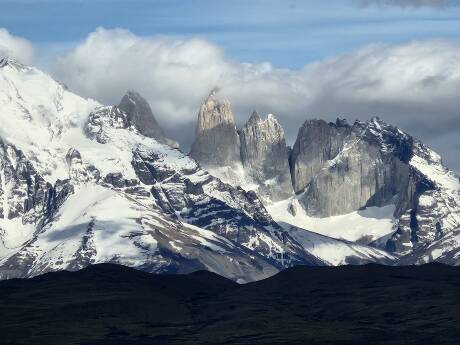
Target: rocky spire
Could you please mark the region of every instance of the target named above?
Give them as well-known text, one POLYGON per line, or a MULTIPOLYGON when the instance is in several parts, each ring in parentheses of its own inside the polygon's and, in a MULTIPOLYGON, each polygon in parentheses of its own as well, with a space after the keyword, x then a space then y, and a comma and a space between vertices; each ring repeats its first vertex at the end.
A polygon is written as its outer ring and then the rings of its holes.
POLYGON ((1 58, 0 59, 0 68, 4 68, 4 67, 8 66, 17 70, 23 70, 27 67, 20 62, 19 61, 9 57, 3 57, 1 58))
POLYGON ((225 100, 223 101, 216 98, 216 90, 213 90, 200 108, 196 130, 196 137, 191 149, 190 155, 205 167, 212 167, 229 166, 240 163, 240 149, 239 140, 230 103, 225 100))
POLYGON ((162 129, 158 123, 147 101, 138 93, 134 91, 128 91, 123 97, 118 107, 118 108, 127 114, 129 122, 143 135, 155 139, 161 143, 171 145, 169 146, 178 147, 177 143, 167 138, 166 137, 162 129))
POLYGON ((241 153, 242 162, 246 172, 256 183, 260 185, 258 193, 263 197, 267 197, 274 201, 285 199, 292 195, 292 188, 288 160, 288 151, 285 140, 283 129, 274 116, 270 113, 264 121, 255 110, 245 125, 240 131, 241 153))
POLYGON ((255 123, 256 124, 262 121, 261 117, 260 116, 257 111, 254 110, 249 119, 247 125, 251 123, 255 123))

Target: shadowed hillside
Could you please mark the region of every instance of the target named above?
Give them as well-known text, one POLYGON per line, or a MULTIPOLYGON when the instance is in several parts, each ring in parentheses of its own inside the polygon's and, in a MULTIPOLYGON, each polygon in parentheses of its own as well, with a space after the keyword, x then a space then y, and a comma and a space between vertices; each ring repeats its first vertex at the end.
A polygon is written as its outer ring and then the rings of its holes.
POLYGON ((240 285, 209 272, 198 272, 187 275, 153 275, 117 265, 103 264, 89 267, 80 271, 51 273, 28 280, 0 281, 0 307, 2 344, 91 344, 99 345, 132 344, 455 344, 460 336, 460 269, 439 264, 433 264, 417 267, 389 267, 374 265, 339 267, 298 267, 286 270, 271 278, 254 283, 240 285))

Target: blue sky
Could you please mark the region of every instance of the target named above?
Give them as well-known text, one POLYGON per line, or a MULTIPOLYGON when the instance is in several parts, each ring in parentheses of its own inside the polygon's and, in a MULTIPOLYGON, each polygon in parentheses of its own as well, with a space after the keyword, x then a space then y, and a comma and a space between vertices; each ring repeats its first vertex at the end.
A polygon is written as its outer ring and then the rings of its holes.
POLYGON ((0 25, 15 35, 24 37, 39 45, 44 58, 73 45, 98 27, 112 28, 121 27, 141 36, 164 35, 178 37, 203 37, 222 47, 228 56, 239 61, 250 62, 270 61, 275 67, 298 68, 312 61, 350 51, 374 42, 399 43, 411 40, 438 37, 460 40, 460 5, 452 2, 447 7, 358 6, 357 1, 347 0, 234 0, 230 1, 208 0, 154 0, 150 1, 68 0, 13 0, 1 0, 0 25))

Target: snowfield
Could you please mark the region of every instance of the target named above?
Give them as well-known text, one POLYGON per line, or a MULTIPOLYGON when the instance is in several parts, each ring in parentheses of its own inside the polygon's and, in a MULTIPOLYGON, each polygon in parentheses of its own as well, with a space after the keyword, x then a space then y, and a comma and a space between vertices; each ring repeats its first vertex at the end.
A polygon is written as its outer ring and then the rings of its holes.
POLYGON ((395 205, 389 205, 382 207, 369 207, 365 209, 343 215, 321 218, 317 218, 308 216, 295 197, 287 200, 276 203, 267 207, 268 211, 275 220, 282 224, 290 225, 330 237, 347 241, 365 243, 367 244, 380 238, 387 236, 395 231, 396 221, 393 216, 395 209, 395 205), (288 210, 292 207, 296 213, 295 216, 288 210))

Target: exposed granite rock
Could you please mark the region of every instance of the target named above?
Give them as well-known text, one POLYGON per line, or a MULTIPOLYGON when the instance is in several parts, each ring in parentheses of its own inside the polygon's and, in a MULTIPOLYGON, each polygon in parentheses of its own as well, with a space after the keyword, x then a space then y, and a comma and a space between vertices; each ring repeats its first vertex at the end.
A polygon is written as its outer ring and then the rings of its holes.
POLYGON ((261 119, 258 113, 254 111, 245 126, 240 130, 241 156, 243 167, 248 177, 260 186, 257 191, 260 197, 267 197, 273 201, 277 201, 285 199, 292 195, 292 187, 288 161, 288 151, 284 136, 284 132, 281 126, 273 115, 269 114, 266 120, 261 119))
POLYGON ((127 114, 120 109, 116 106, 104 106, 106 107, 101 107, 92 112, 89 116, 86 124, 84 130, 88 138, 95 140, 101 144, 105 144, 109 141, 109 137, 110 137, 104 129, 105 128, 122 129, 136 129, 129 122, 127 114))
POLYGON ((410 171, 407 161, 409 157, 412 138, 377 119, 365 123, 357 122, 351 127, 342 120, 333 123, 327 123, 321 120, 311 120, 306 122, 300 131, 291 156, 291 171, 293 179, 294 190, 298 193, 302 193, 300 200, 308 212, 313 215, 323 217, 348 213, 369 206, 382 206, 394 202, 397 206, 396 216, 400 215, 411 205, 413 192, 410 171))
POLYGON ((200 163, 204 168, 230 166, 240 164, 240 144, 231 107, 229 101, 222 101, 218 100, 214 90, 201 106, 198 117, 198 121, 196 129, 196 137, 191 149, 190 155, 200 163))
POLYGON ((114 187, 119 188, 131 187, 135 186, 139 184, 139 181, 136 179, 125 179, 122 173, 110 173, 105 176, 104 181, 106 183, 114 187))
POLYGON ((344 141, 351 132, 351 128, 348 124, 342 125, 339 123, 336 124, 314 119, 315 120, 307 120, 300 129, 295 143, 292 149, 291 158, 291 172, 294 191, 297 193, 301 192, 312 180, 315 175, 323 168, 325 163, 337 156, 344 146, 344 141))
MULTIPOLYGON (((0 138, 0 218, 11 219, 23 216, 30 211, 40 214, 45 210, 49 191, 51 187, 36 171, 33 166, 23 153, 12 145, 5 143, 0 138)), ((29 218, 35 218, 30 215, 29 218)))
POLYGON ((436 260, 457 265, 456 257, 452 257, 451 250, 455 248, 453 244, 454 234, 460 227, 460 184, 456 175, 443 166, 440 156, 419 142, 414 142, 411 160, 409 162, 411 174, 411 189, 413 193, 408 207, 399 219, 398 230, 387 243, 387 250, 407 255, 401 261, 403 263, 420 264, 436 260))
MULTIPOLYGON (((424 145, 398 129, 385 123, 376 117, 367 122, 355 122, 352 127, 341 121, 329 123, 319 120, 307 121, 301 129, 291 156, 291 169, 295 190, 302 205, 309 214, 322 217, 349 213, 363 207, 392 204, 396 206, 394 216, 398 221, 395 232, 384 244, 386 250, 405 256, 401 263, 424 263, 436 259, 434 255, 441 252, 440 248, 429 255, 424 254, 426 248, 437 243, 441 243, 444 236, 448 236, 460 226, 460 186, 457 176, 444 167, 439 156, 424 145)), ((450 257, 447 253, 445 257, 446 262, 450 257)))
POLYGON ((99 170, 92 165, 84 162, 79 151, 73 148, 68 151, 66 156, 66 160, 69 170, 69 178, 76 182, 81 182, 98 181, 100 178, 100 174, 99 170))
POLYGON ((148 102, 138 93, 134 91, 128 91, 123 97, 118 107, 121 110, 127 114, 129 123, 135 127, 142 135, 155 139, 161 143, 169 145, 173 147, 179 147, 178 143, 166 137, 162 129, 158 123, 154 115, 148 102))
MULTIPOLYGON (((38 174, 33 165, 24 155, 23 153, 12 145, 7 144, 0 140, 0 219, 17 220, 25 226, 26 224, 36 225, 38 230, 45 224, 46 224, 66 199, 73 189, 68 180, 62 181, 58 180, 54 185, 48 183, 38 174)), ((6 229, 2 229, 0 224, 0 239, 6 229)))
POLYGON ((178 143, 165 137, 163 131, 159 126, 152 112, 148 103, 137 93, 129 91, 123 98, 119 106, 108 106, 100 107, 91 113, 87 121, 85 128, 86 135, 91 139, 95 139, 102 144, 107 143, 108 137, 106 133, 102 129, 102 125, 108 128, 121 129, 131 129, 143 135, 156 140, 161 143, 177 148, 178 143))

